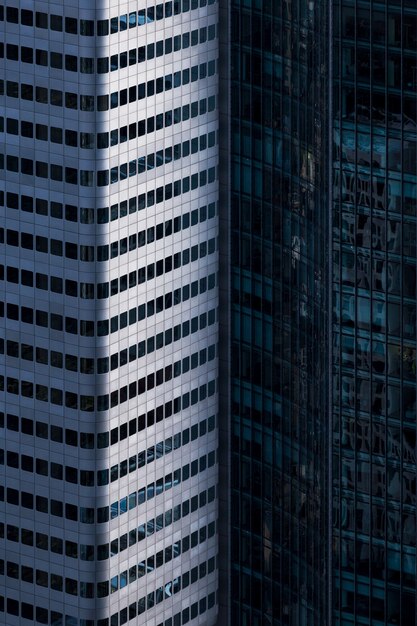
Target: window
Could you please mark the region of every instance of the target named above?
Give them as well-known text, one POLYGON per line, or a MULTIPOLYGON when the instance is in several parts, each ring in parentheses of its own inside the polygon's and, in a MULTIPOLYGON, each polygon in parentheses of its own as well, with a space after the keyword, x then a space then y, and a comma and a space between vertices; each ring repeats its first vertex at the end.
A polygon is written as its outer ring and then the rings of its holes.
POLYGON ((32 138, 33 136, 33 125, 31 122, 21 121, 21 132, 22 136, 32 138))
POLYGON ((77 109, 78 99, 77 100, 77 95, 76 93, 66 92, 65 95, 65 104, 66 108, 75 109, 77 109))
POLYGON ((53 367, 62 368, 63 366, 63 357, 62 353, 55 351, 51 350, 50 354, 50 358, 51 366, 53 367))
POLYGON ((21 48, 21 61, 25 63, 33 63, 33 48, 30 48, 23 46, 21 48))
POLYGON ((103 149, 108 148, 109 144, 109 133, 98 133, 97 136, 97 148, 99 149, 103 149))
POLYGON ((119 64, 120 68, 124 68, 127 67, 127 52, 121 52, 119 56, 119 64))
MULTIPOLYGON (((6 86, 6 93, 8 97, 17 98, 19 97, 18 83, 11 81, 7 81, 6 86)), ((22 84, 21 89, 21 94, 22 99, 33 100, 33 86, 24 84, 22 84)))
POLYGON ((80 147, 86 149, 94 149, 94 134, 92 133, 81 132, 80 135, 80 147))
POLYGON ((54 52, 50 52, 50 63, 52 68, 61 69, 62 69, 63 64, 62 59, 62 54, 54 52))
POLYGON ((77 34, 78 32, 78 27, 77 20, 76 18, 66 17, 65 20, 65 32, 72 34, 77 34))
POLYGON ((97 110, 100 111, 107 111, 109 108, 109 96, 107 95, 103 95, 101 96, 97 96, 97 110))
POLYGON ((62 18, 61 16, 52 14, 51 16, 50 14, 50 26, 51 30, 56 31, 62 32, 63 28, 62 27, 62 18))
POLYGON ((50 477, 58 480, 63 480, 63 467, 62 465, 57 463, 51 462, 50 467, 50 477))
POLYGON ((18 157, 17 157, 9 155, 7 156, 6 165, 6 170, 14 172, 18 172, 18 168, 19 162, 18 157))
POLYGON ((78 143, 78 135, 76 131, 69 130, 65 130, 65 144, 70 146, 77 147, 78 143))
POLYGON ((6 121, 7 133, 18 135, 18 120, 11 118, 7 118, 6 121))
MULTIPOLYGON (((61 501, 57 501, 52 499, 51 502, 51 515, 61 517, 63 517, 63 504, 61 501)), ((61 548, 60 553, 62 553, 62 545, 61 543, 61 548)), ((51 550, 53 551, 52 547, 51 550)))
POLYGON ((51 105, 58 106, 62 107, 63 103, 63 98, 62 91, 51 89, 50 94, 51 101, 51 105))
POLYGON ((48 28, 48 25, 47 14, 42 12, 36 12, 36 27, 46 29, 48 28))
POLYGON ((77 72, 78 70, 78 58, 74 55, 65 55, 65 69, 68 71, 77 72))
POLYGON ((94 36, 94 21, 92 20, 87 20, 81 19, 80 22, 80 34, 84 36, 94 36))
POLYGON ((63 441, 63 430, 62 428, 57 426, 52 425, 50 426, 51 436, 51 440, 54 441, 62 443, 63 441))
POLYGON ((46 125, 40 124, 36 124, 36 138, 43 141, 48 141, 48 128, 46 125))
POLYGON ((47 104, 48 102, 48 89, 46 88, 40 87, 36 87, 36 102, 41 103, 47 104))
POLYGON ((108 57, 104 57, 102 58, 98 58, 97 61, 97 73, 101 74, 103 73, 107 73, 109 70, 109 62, 108 57))
POLYGON ((36 459, 36 473, 40 475, 47 476, 48 476, 48 462, 42 459, 37 458, 39 459, 36 459))
POLYGON ((55 574, 51 574, 51 576, 50 585, 53 590, 62 591, 63 589, 63 581, 62 576, 55 574))
POLYGON ((54 165, 52 163, 51 167, 50 176, 51 180, 62 181, 63 177, 63 170, 62 166, 54 165))
POLYGON ((48 65, 48 51, 46 50, 36 49, 36 63, 37 65, 46 66, 48 65))
POLYGON ((77 595, 78 592, 78 588, 77 581, 73 579, 67 578, 65 580, 65 592, 72 595, 77 595))
POLYGON ((21 23, 22 25, 33 26, 33 12, 29 10, 23 9, 21 11, 21 23))
POLYGON ((94 60, 93 58, 81 57, 80 60, 80 71, 81 73, 92 74, 94 73, 94 60))

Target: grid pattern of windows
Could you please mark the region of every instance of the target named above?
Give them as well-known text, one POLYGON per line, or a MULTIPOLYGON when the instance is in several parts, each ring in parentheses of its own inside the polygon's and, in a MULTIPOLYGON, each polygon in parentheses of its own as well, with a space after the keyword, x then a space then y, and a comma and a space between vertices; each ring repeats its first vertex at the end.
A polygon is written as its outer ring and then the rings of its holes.
POLYGON ((1 39, 0 132, 8 145, 0 161, 0 285, 0 383, 3 481, 0 492, 2 542, 8 554, 0 564, 0 576, 6 588, 0 609, 9 626, 19 626, 27 620, 58 626, 118 626, 129 622, 144 626, 150 622, 163 626, 216 622, 217 558, 217 360, 218 187, 217 8, 216 0, 179 0, 140 5, 123 15, 99 2, 93 11, 80 0, 79 7, 63 7, 62 16, 51 3, 51 13, 12 6, 0 6, 1 39), (27 591, 27 597, 18 597, 16 589, 27 591))
MULTIPOLYGON (((109 282, 101 283, 87 283, 61 278, 57 276, 45 274, 28 270, 20 270, 16 267, 0 265, 0 281, 5 281, 47 291, 49 289, 53 292, 76 298, 87 299, 102 299, 111 297, 145 282, 156 278, 215 253, 216 249, 216 242, 213 238, 208 241, 197 244, 190 249, 186 248, 177 253, 158 260, 143 267, 123 275, 109 282)), ((49 242, 47 238, 37 235, 35 243, 38 252, 50 253, 54 256, 63 256, 63 249, 62 242, 54 239, 49 242)), ((76 247, 66 243, 65 248, 65 256, 74 259, 76 254, 76 247)), ((26 245, 20 246, 27 249, 33 249, 33 242, 29 241, 32 236, 25 233, 21 233, 26 236, 26 245)), ((18 239, 10 238, 11 245, 18 247, 18 239)), ((9 230, 7 234, 15 233, 18 238, 18 231, 9 230)))
MULTIPOLYGON (((9 376, 0 376, 0 390, 12 395, 21 396, 57 406, 61 406, 78 411, 91 413, 95 411, 100 412, 106 411, 139 396, 145 395, 147 391, 154 389, 190 370, 189 361, 183 359, 165 367, 157 370, 114 391, 96 396, 92 395, 78 394, 72 391, 66 391, 61 388, 52 387, 9 376)), ((206 385, 205 383, 193 391, 203 399, 214 394, 216 389, 215 381, 211 381, 206 385)), ((195 366, 190 369, 198 369, 198 366, 208 363, 205 355, 199 364, 200 353, 196 351, 197 358, 195 366)), ((211 361, 216 357, 213 349, 211 361)))
POLYGON ((11 340, 0 339, 0 354, 5 354, 9 357, 19 358, 60 369, 64 369, 89 375, 103 374, 115 369, 120 368, 138 359, 143 358, 157 350, 169 345, 173 342, 178 341, 187 336, 214 324, 216 320, 216 311, 212 309, 207 312, 193 318, 174 327, 143 340, 109 356, 101 357, 96 359, 68 353, 63 353, 11 340))
POLYGON ((326 527, 326 406, 327 365, 326 360, 327 314, 326 265, 327 175, 322 154, 326 141, 326 57, 327 53, 326 2, 235 1, 230 2, 231 158, 231 274, 230 279, 231 297, 231 498, 231 623, 235 626, 270 624, 305 624, 321 626, 326 623, 326 560, 327 550, 326 527))
POLYGON ((4 58, 8 60, 48 67, 60 70, 64 68, 68 71, 84 74, 92 74, 96 72, 102 74, 115 71, 153 59, 183 49, 203 43, 214 40, 216 36, 216 24, 210 24, 199 29, 152 43, 107 57, 91 58, 60 53, 31 47, 0 43, 0 59, 4 58))
MULTIPOLYGON (((49 202, 49 199, 33 197, 22 194, 0 191, 0 206, 4 206, 8 209, 20 210, 29 213, 35 212, 38 216, 50 217, 83 224, 103 224, 121 219, 146 208, 185 193, 195 188, 193 176, 178 180, 173 184, 169 183, 164 187, 160 187, 122 201, 103 208, 90 208, 78 207, 72 204, 67 204, 54 200, 49 202)), ((207 206, 200 207, 200 221, 205 221, 207 213, 209 219, 216 215, 216 203, 212 202, 207 206)), ((174 223, 174 233, 181 229, 180 222, 174 223)), ((195 214, 193 209, 191 213, 195 214)))
MULTIPOLYGON (((135 472, 165 456, 196 439, 196 435, 190 438, 190 429, 186 428, 182 433, 178 433, 149 447, 111 467, 97 470, 89 470, 81 469, 82 462, 78 467, 68 466, 41 458, 36 458, 11 450, 0 449, 0 464, 9 467, 29 472, 59 480, 90 487, 107 485, 135 472)), ((192 435, 206 434, 206 419, 192 429, 192 435)), ((211 431, 214 427, 214 420, 210 420, 211 431)))
POLYGON ((208 490, 203 490, 170 509, 166 509, 163 513, 153 518, 124 534, 96 547, 90 544, 81 544, 54 536, 49 536, 45 534, 10 524, 0 523, 0 538, 16 543, 20 541, 23 544, 41 550, 63 555, 72 559, 79 559, 85 561, 91 561, 95 558, 99 561, 106 560, 115 556, 158 532, 204 507, 215 500, 216 486, 211 486, 208 490))
MULTIPOLYGON (((14 432, 19 432, 23 435, 35 436, 41 439, 49 439, 53 442, 64 443, 68 446, 91 450, 95 447, 95 440, 98 450, 115 445, 153 425, 176 414, 192 405, 197 404, 199 395, 204 396, 203 388, 196 388, 148 411, 110 430, 95 434, 82 431, 78 432, 73 429, 51 424, 48 428, 48 423, 19 416, 10 413, 6 413, 6 420, 3 412, 0 413, 0 428, 4 428, 6 423, 7 429, 14 432)), ((198 425, 194 425, 190 428, 192 441, 197 438, 196 429, 198 425)), ((212 394, 213 382, 207 390, 212 394)))
POLYGON ((334 32, 335 36, 333 146, 333 259, 334 324, 333 345, 334 399, 333 474, 337 477, 333 492, 333 624, 345 626, 362 623, 415 625, 416 621, 416 349, 416 238, 417 180, 416 163, 417 129, 416 73, 417 59, 417 15, 415 2, 388 1, 383 5, 364 0, 338 0, 334 5, 334 32))
MULTIPOLYGON (((75 579, 28 566, 22 565, 13 561, 0 559, 0 575, 11 579, 20 580, 26 583, 33 584, 59 592, 84 598, 103 598, 125 587, 192 549, 215 535, 215 525, 213 521, 210 525, 201 527, 198 531, 184 536, 173 544, 167 546, 163 549, 132 566, 128 569, 114 576, 109 580, 98 582, 96 585, 92 582, 79 581, 75 579)), ((41 539, 37 535, 37 543, 41 539)))
POLYGON ((12 135, 18 135, 22 137, 31 138, 35 137, 42 141, 56 143, 88 150, 99 149, 106 149, 142 136, 168 128, 173 124, 178 124, 201 115, 215 111, 216 107, 216 96, 213 95, 176 108, 129 124, 106 132, 97 133, 83 132, 78 133, 74 130, 41 124, 9 117, 0 116, 0 131, 12 135))
POLYGON ((35 27, 41 29, 49 29, 56 32, 65 32, 69 34, 91 37, 95 34, 100 37, 125 31, 132 28, 138 27, 178 15, 183 12, 193 10, 213 4, 216 0, 167 0, 166 2, 153 5, 143 9, 107 19, 100 20, 80 19, 76 17, 62 17, 62 15, 50 14, 38 11, 34 12, 27 9, 19 9, 15 7, 0 7, 0 21, 6 21, 11 24, 20 24, 24 26, 35 27))
MULTIPOLYGON (((64 614, 22 601, 20 602, 9 597, 0 596, 0 613, 7 613, 9 620, 13 620, 13 616, 20 617, 26 620, 34 621, 38 624, 49 624, 53 626, 60 626, 64 623, 73 626, 117 626, 122 625, 153 608, 165 599, 171 598, 174 594, 179 593, 181 589, 186 589, 192 583, 204 578, 206 574, 205 566, 210 574, 215 568, 215 562, 211 561, 202 564, 201 571, 198 565, 190 571, 167 583, 168 588, 165 592, 163 587, 149 593, 138 601, 131 604, 119 612, 112 614, 110 618, 105 618, 97 620, 91 619, 79 619, 75 616, 64 614)), ((214 591, 160 623, 159 626, 181 626, 214 608, 216 601, 214 591)), ((215 615, 212 610, 211 620, 215 615)))
POLYGON ((55 89, 7 80, 0 80, 0 96, 5 96, 14 99, 20 99, 61 108, 89 112, 97 111, 101 112, 120 107, 162 93, 206 79, 216 74, 216 59, 212 59, 207 62, 200 63, 193 65, 188 68, 164 75, 130 87, 104 95, 86 95, 63 91, 55 89))
POLYGON ((45 311, 17 305, 0 301, 0 318, 2 317, 45 328, 49 328, 71 334, 78 334, 85 337, 100 336, 111 334, 161 312, 215 288, 216 284, 216 274, 209 275, 193 282, 157 298, 149 301, 111 318, 97 321, 87 320, 79 320, 75 318, 45 311))
MULTIPOLYGON (((201 151, 213 148, 216 142, 215 131, 203 136, 194 137, 190 140, 167 147, 155 153, 151 153, 131 160, 127 163, 115 166, 110 169, 95 171, 89 170, 82 170, 46 162, 29 159, 8 154, 0 156, 0 170, 5 169, 10 172, 20 173, 30 176, 58 181, 64 181, 69 184, 85 187, 92 187, 96 184, 101 187, 115 184, 128 178, 135 177, 155 168, 180 160, 201 151)), ((209 182, 214 182, 214 170, 209 177, 209 182)), ((207 184, 205 180, 200 180, 200 186, 207 184)))
MULTIPOLYGON (((65 241, 54 239, 48 241, 46 237, 29 232, 0 228, 0 244, 6 244, 31 250, 36 249, 37 252, 50 253, 55 255, 86 262, 104 262, 140 248, 146 245, 170 236, 180 231, 194 226, 207 219, 206 207, 202 207, 200 211, 197 209, 153 226, 110 243, 98 246, 78 245, 77 241, 65 241)), ((212 212, 209 207, 209 219, 214 217, 214 206, 212 212)))

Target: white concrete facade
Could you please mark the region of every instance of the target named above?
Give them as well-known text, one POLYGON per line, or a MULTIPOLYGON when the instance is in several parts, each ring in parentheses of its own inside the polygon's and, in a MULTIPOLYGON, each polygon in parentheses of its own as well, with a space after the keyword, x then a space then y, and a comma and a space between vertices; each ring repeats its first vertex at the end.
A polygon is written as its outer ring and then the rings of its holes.
POLYGON ((218 196, 217 3, 205 0, 106 2, 7 0, 0 23, 0 40, 4 42, 2 64, 0 187, 2 292, 0 391, 3 448, 0 557, 0 622, 8 625, 36 623, 79 626, 215 624, 217 613, 217 484, 218 196))

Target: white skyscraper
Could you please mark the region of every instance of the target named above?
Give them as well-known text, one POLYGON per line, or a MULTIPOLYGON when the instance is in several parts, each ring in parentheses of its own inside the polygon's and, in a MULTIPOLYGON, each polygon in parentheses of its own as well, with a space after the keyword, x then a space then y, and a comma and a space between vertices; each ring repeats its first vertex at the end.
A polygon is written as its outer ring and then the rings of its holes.
POLYGON ((149 1, 9 0, 0 8, 1 54, 0 269, 1 286, 0 393, 1 456, 0 521, 0 623, 9 626, 31 624, 87 626, 215 624, 217 615, 217 480, 218 200, 217 3, 212 0, 149 1))

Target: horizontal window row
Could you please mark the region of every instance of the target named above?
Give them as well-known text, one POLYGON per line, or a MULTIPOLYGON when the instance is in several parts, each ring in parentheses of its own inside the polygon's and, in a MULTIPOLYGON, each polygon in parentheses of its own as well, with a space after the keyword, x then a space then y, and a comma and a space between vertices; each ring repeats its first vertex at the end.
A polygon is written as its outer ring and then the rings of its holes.
MULTIPOLYGON (((54 442, 84 449, 94 449, 95 445, 99 449, 106 448, 126 439, 163 420, 167 419, 192 405, 197 404, 199 395, 198 388, 192 390, 150 410, 146 413, 130 419, 129 423, 123 423, 109 431, 105 431, 97 434, 93 433, 79 432, 68 428, 64 428, 38 420, 22 417, 9 413, 0 412, 0 428, 6 428, 11 431, 20 432, 25 435, 32 436, 45 440, 49 439, 54 442)), ((211 385, 215 385, 215 381, 211 381, 211 385)), ((209 396, 213 395, 210 388, 209 396)))
MULTIPOLYGON (((137 615, 143 613, 160 601, 157 590, 142 598, 130 604, 119 612, 115 613, 109 618, 103 618, 98 620, 84 619, 69 615, 64 615, 57 611, 51 610, 25 602, 21 602, 9 597, 0 596, 0 612, 30 620, 40 624, 47 624, 51 626, 122 626, 131 620, 136 619, 137 615)), ((181 626, 187 624, 191 619, 195 619, 214 607, 216 603, 216 593, 213 592, 205 596, 188 607, 161 622, 158 626, 181 626)), ((167 584, 173 585, 174 580, 167 584)), ((185 588, 185 580, 182 588, 185 588)), ((161 587, 163 595, 164 587, 161 587)), ((189 572, 188 576, 187 581, 189 581, 189 572)))
MULTIPOLYGON (((96 172, 89 170, 83 170, 40 161, 36 161, 13 155, 6 155, 0 154, 0 168, 9 171, 62 182, 65 178, 65 183, 90 187, 96 186, 106 186, 125 180, 161 166, 187 157, 200 151, 216 146, 216 131, 208 133, 147 155, 132 160, 127 163, 115 166, 108 170, 100 170, 96 172)), ((203 180, 198 181, 198 174, 194 183, 195 187, 205 185, 206 172, 200 172, 200 176, 203 180)), ((211 179, 209 183, 214 181, 214 174, 211 179)))
POLYGON ((175 435, 150 447, 111 467, 95 471, 89 470, 84 470, 39 458, 34 457, 9 450, 0 449, 0 464, 13 468, 58 480, 89 487, 108 485, 136 471, 194 440, 198 437, 206 434, 209 426, 214 430, 214 416, 211 416, 209 424, 205 420, 175 435))
POLYGON ((145 502, 150 500, 215 465, 216 461, 216 451, 211 451, 207 455, 203 455, 197 459, 169 473, 157 480, 119 500, 114 502, 109 506, 96 508, 86 507, 77 507, 76 505, 34 494, 29 492, 21 491, 8 487, 0 486, 0 502, 6 502, 11 505, 19 506, 47 514, 86 524, 104 523, 140 506, 145 502))
MULTIPOLYGON (((90 224, 96 223, 101 224, 111 222, 145 209, 172 197, 172 185, 174 185, 174 197, 181 194, 182 181, 180 180, 162 187, 147 192, 104 208, 97 209, 80 207, 55 201, 50 202, 45 199, 13 193, 0 190, 0 206, 5 206, 9 209, 21 210, 32 213, 35 209, 36 214, 69 221, 90 224)), ((204 216, 207 210, 209 219, 216 214, 216 203, 211 203, 207 206, 200 207, 200 221, 205 221, 204 216)))
POLYGON ((0 80, 0 94, 8 97, 37 102, 70 109, 86 111, 105 111, 126 105, 163 92, 216 75, 216 59, 205 63, 198 64, 186 69, 177 71, 158 78, 111 93, 102 95, 84 95, 71 92, 63 92, 59 90, 11 81, 0 80))
POLYGON ((166 366, 144 377, 110 393, 96 396, 90 395, 81 395, 60 389, 15 378, 0 376, 0 390, 15 395, 21 395, 28 398, 34 398, 42 402, 49 402, 58 406, 64 406, 68 408, 87 412, 100 411, 106 411, 126 402, 131 399, 144 394, 148 391, 169 381, 215 358, 216 350, 211 346, 206 350, 202 351, 201 362, 199 352, 192 355, 192 360, 188 357, 177 361, 172 365, 166 366))
MULTIPOLYGON (((104 262, 122 255, 164 238, 210 219, 215 216, 215 203, 211 203, 208 208, 204 206, 163 222, 117 241, 104 245, 96 246, 79 245, 74 242, 63 242, 62 240, 48 239, 42 236, 37 236, 32 233, 0 228, 0 243, 23 248, 52 254, 86 262, 104 262)), ((10 194, 14 196, 14 202, 18 202, 18 195, 7 191, 7 205, 11 202, 10 194)))
POLYGON ((80 581, 54 573, 24 565, 12 561, 0 559, 0 575, 27 583, 50 589, 68 594, 85 598, 103 598, 123 588, 185 553, 214 536, 215 532, 215 521, 186 536, 142 561, 108 580, 95 583, 80 581))
MULTIPOLYGON (((63 390, 22 380, 11 377, 6 377, 6 389, 4 376, 0 376, 0 390, 15 395, 20 395, 60 406, 64 405, 68 408, 88 412, 94 411, 95 404, 97 404, 97 411, 106 411, 127 401, 127 400, 142 394, 155 387, 155 381, 157 386, 172 379, 172 366, 169 366, 140 379, 109 394, 97 396, 87 395, 80 395, 70 392, 64 394, 63 390)), ((215 381, 212 381, 193 390, 182 398, 184 408, 199 402, 215 393, 215 381)))
POLYGON ((155 518, 151 519, 108 543, 97 545, 95 556, 95 545, 80 544, 42 533, 8 524, 0 523, 0 538, 36 548, 44 551, 48 551, 68 557, 85 561, 106 560, 149 537, 201 508, 214 501, 215 497, 215 487, 211 486, 170 509, 166 510, 155 518))
MULTIPOLYGON (((79 216, 77 206, 54 201, 49 202, 42 198, 35 198, 31 196, 21 195, 8 191, 5 195, 4 191, 0 190, 0 206, 5 206, 9 209, 21 210, 30 213, 35 211, 37 215, 43 215, 74 222, 79 221, 83 224, 103 224, 117 220, 154 205, 156 200, 158 204, 172 197, 172 183, 162 187, 158 187, 156 191, 152 190, 116 204, 100 209, 79 208, 79 216)), ((216 216, 216 202, 212 202, 207 206, 203 206, 199 209, 195 209, 190 213, 191 227, 196 224, 196 211, 199 211, 199 221, 203 222, 216 216)), ((155 228, 151 227, 146 232, 147 244, 156 239, 161 239, 164 235, 162 226, 158 224, 155 228)), ((173 219, 173 224, 168 220, 165 224, 165 230, 177 232, 181 229, 180 217, 173 219)), ((180 195, 182 186, 180 181, 174 181, 174 195, 180 195)), ((138 246, 139 248, 142 235, 138 232, 138 246)), ((181 228, 189 228, 183 224, 181 228)), ((184 218, 185 223, 188 218, 184 218)))
POLYGON ((49 29, 53 31, 84 36, 104 36, 120 32, 177 15, 184 12, 213 4, 215 0, 168 0, 168 1, 126 14, 103 20, 96 20, 80 19, 37 11, 36 12, 26 9, 19 9, 11 6, 5 7, 0 5, 0 21, 5 21, 16 24, 43 29, 49 29))
POLYGON ((109 319, 95 321, 83 320, 50 312, 14 304, 0 301, 0 317, 37 325, 37 326, 88 337, 99 336, 107 336, 161 312, 215 288, 216 282, 216 274, 212 274, 202 278, 148 302, 133 308, 109 319))
MULTIPOLYGON (((124 588, 131 583, 169 562, 173 559, 213 537, 215 533, 215 522, 200 528, 200 531, 195 531, 190 535, 186 535, 180 540, 144 560, 115 576, 108 581, 97 582, 96 597, 101 598, 106 597, 124 588)), ((212 568, 209 572, 214 571, 214 558, 212 561, 212 568)), ((172 589, 165 597, 170 597, 172 589)))
POLYGON ((160 130, 215 110, 216 106, 216 96, 211 96, 162 113, 107 132, 94 133, 80 132, 60 127, 55 127, 9 117, 0 116, 0 132, 6 132, 7 134, 18 135, 29 138, 85 149, 106 149, 128 141, 160 130))
MULTIPOLYGON (((0 280, 15 284, 20 284, 37 289, 66 295, 66 296, 84 299, 105 299, 113 296, 182 267, 214 253, 216 249, 216 239, 212 238, 206 242, 201 243, 158 261, 138 270, 133 271, 109 282, 95 284, 80 282, 55 276, 51 276, 26 270, 0 264, 0 280)), ((47 252, 48 239, 43 237, 35 237, 44 240, 45 244, 44 252, 47 252)), ((57 241, 62 247, 62 242, 54 239, 50 242, 57 241)), ((56 330, 64 330, 61 323, 61 327, 56 330)))
POLYGON ((0 59, 5 58, 9 61, 14 61, 57 69, 86 74, 92 74, 96 72, 100 74, 111 72, 144 62, 148 60, 207 42, 216 39, 216 25, 212 24, 198 29, 136 48, 106 57, 84 57, 41 49, 0 42, 0 59))
POLYGON ((216 310, 212 309, 207 312, 192 318, 167 330, 113 354, 109 357, 104 357, 95 359, 56 351, 10 340, 0 339, 0 353, 12 357, 58 368, 89 375, 106 373, 111 370, 118 369, 129 363, 141 358, 172 343, 206 328, 216 322, 216 310))

